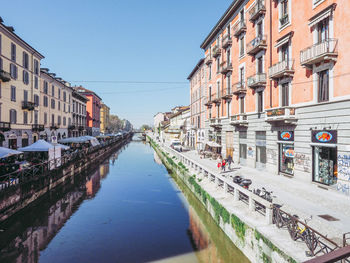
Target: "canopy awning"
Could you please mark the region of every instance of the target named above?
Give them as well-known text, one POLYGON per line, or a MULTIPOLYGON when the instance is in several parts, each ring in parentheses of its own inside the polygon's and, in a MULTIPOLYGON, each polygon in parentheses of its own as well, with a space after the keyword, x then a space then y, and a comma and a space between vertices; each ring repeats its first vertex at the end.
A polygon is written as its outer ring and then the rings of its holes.
POLYGON ((71 147, 62 144, 56 143, 58 144, 52 144, 53 146, 58 147, 59 147, 63 150, 69 150, 70 148, 71 147))
POLYGON ((38 141, 26 147, 20 148, 19 149, 20 151, 27 152, 48 152, 50 148, 51 148, 55 147, 53 145, 49 143, 44 140, 38 140, 38 141))
POLYGON ((221 145, 215 142, 211 141, 206 143, 209 147, 214 147, 218 148, 223 147, 221 145))
POLYGON ((16 155, 24 153, 23 152, 7 148, 3 147, 0 147, 0 158, 4 158, 8 157, 12 155, 16 155))

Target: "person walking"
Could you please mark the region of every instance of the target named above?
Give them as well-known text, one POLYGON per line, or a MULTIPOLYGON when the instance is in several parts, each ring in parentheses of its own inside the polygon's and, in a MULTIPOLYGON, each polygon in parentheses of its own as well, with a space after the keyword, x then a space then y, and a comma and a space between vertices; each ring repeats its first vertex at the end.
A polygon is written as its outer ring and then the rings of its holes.
POLYGON ((218 168, 219 173, 221 169, 221 159, 219 156, 217 166, 218 168))
POLYGON ((222 163, 221 166, 222 172, 225 172, 226 164, 226 163, 225 159, 222 159, 222 163))
POLYGON ((228 169, 231 170, 231 164, 233 160, 232 161, 232 156, 230 155, 229 154, 227 159, 228 169))

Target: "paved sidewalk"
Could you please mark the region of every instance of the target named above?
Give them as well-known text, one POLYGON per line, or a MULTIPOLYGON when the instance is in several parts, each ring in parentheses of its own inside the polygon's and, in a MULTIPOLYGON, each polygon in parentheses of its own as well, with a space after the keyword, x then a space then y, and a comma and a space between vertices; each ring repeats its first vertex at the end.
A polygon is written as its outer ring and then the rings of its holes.
MULTIPOLYGON (((331 190, 325 190, 320 188, 316 185, 298 181, 294 179, 279 175, 274 175, 256 170, 256 169, 238 165, 231 165, 232 171, 221 174, 236 176, 234 175, 240 175, 253 181, 250 189, 265 187, 269 191, 273 191, 274 199, 274 203, 282 204, 283 210, 292 214, 296 214, 302 219, 312 216, 312 220, 307 223, 316 230, 340 244, 342 243, 342 234, 350 231, 350 198, 331 190), (320 215, 329 215, 339 220, 337 221, 328 221, 318 216, 320 215)), ((218 174, 217 161, 209 159, 201 159, 195 150, 181 153, 193 160, 206 167, 214 174, 218 174)))

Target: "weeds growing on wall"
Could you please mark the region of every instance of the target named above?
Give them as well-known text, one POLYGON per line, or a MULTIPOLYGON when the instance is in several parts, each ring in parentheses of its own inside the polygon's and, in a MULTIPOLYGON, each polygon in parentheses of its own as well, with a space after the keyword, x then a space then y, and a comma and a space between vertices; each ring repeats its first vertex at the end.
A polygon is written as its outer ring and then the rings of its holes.
POLYGON ((235 230, 236 234, 240 239, 244 241, 245 234, 246 230, 246 226, 244 222, 239 219, 238 217, 233 214, 231 216, 231 223, 233 227, 235 230))

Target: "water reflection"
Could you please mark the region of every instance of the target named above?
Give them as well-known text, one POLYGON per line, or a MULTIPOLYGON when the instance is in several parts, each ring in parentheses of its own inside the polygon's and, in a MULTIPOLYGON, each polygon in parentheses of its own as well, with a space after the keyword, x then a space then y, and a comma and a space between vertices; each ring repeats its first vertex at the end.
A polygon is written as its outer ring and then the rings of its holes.
POLYGON ((199 202, 178 179, 173 180, 167 173, 159 158, 152 149, 142 143, 133 142, 128 146, 113 154, 90 174, 78 176, 71 182, 47 195, 32 206, 1 225, 0 238, 0 262, 93 262, 204 262, 248 262, 241 252, 237 250, 218 227, 199 202))

